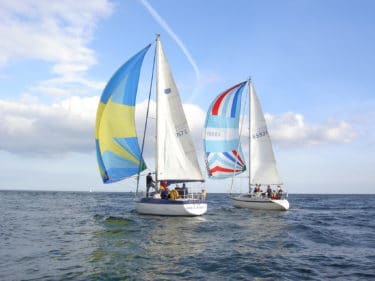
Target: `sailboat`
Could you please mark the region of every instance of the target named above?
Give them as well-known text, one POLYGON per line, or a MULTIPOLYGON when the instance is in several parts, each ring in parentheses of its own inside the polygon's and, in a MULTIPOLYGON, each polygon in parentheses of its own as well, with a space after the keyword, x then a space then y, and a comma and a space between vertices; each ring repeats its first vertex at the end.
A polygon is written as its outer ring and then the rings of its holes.
POLYGON ((156 183, 180 183, 205 182, 201 171, 177 87, 175 83, 158 34, 155 41, 155 52, 153 62, 147 113, 144 129, 144 135, 141 146, 137 136, 135 120, 135 106, 141 69, 144 58, 152 44, 148 45, 131 58, 117 70, 107 84, 101 97, 97 112, 96 123, 96 140, 97 160, 103 183, 112 183, 133 177, 137 178, 135 209, 138 213, 143 214, 170 216, 196 216, 203 215, 207 210, 207 204, 204 189, 192 193, 189 187, 184 194, 177 193, 170 199, 162 199, 159 192, 144 196, 139 191, 139 179, 142 171, 147 169, 146 164, 143 159, 143 154, 155 64, 156 62, 156 126, 155 167, 156 183))
POLYGON ((207 112, 205 124, 204 143, 207 171, 210 178, 217 179, 233 178, 247 170, 246 164, 240 141, 243 125, 239 130, 239 125, 241 109, 241 101, 243 89, 248 85, 249 93, 249 157, 248 192, 243 194, 238 195, 230 194, 230 199, 233 206, 241 208, 272 210, 289 210, 289 203, 287 199, 287 193, 282 190, 282 183, 277 168, 271 141, 267 128, 266 122, 252 81, 250 79, 233 86, 223 92, 214 99, 207 112), (262 188, 267 188, 267 190, 262 190, 262 188))

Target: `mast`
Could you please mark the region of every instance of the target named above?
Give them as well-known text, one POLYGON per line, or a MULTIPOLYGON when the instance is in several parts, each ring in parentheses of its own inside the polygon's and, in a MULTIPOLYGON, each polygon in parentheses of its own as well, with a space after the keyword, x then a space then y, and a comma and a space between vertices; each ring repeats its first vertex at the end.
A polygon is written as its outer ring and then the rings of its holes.
POLYGON ((248 160, 249 165, 248 170, 249 168, 249 176, 248 183, 249 193, 251 193, 251 170, 250 165, 252 165, 251 156, 251 120, 250 114, 251 106, 251 78, 248 79, 249 97, 249 114, 248 112, 249 120, 249 162, 248 160))
MULTIPOLYGON (((140 166, 139 166, 140 168, 143 163, 142 160, 143 159, 143 155, 145 140, 147 127, 148 121, 148 117, 149 113, 150 103, 152 89, 153 79, 155 66, 156 50, 156 46, 154 54, 152 71, 151 76, 150 86, 149 90, 148 103, 147 108, 145 121, 143 138, 142 141, 140 166)), ((137 182, 136 193, 136 197, 138 194, 139 184, 141 169, 139 169, 137 176, 137 182)))
MULTIPOLYGON (((158 158, 159 156, 157 152, 158 146, 158 120, 158 95, 157 93, 155 98, 156 100, 156 112, 155 110, 156 116, 156 126, 155 135, 156 133, 155 140, 155 165, 155 181, 157 184, 158 178, 158 158)), ((160 34, 156 34, 156 37, 155 42, 156 40, 155 55, 156 61, 159 66, 160 63, 159 58, 160 38, 160 34)), ((156 77, 156 91, 157 91, 159 83, 159 79, 158 78, 159 74, 157 74, 156 77)), ((158 72, 159 67, 157 65, 156 71, 158 72)))

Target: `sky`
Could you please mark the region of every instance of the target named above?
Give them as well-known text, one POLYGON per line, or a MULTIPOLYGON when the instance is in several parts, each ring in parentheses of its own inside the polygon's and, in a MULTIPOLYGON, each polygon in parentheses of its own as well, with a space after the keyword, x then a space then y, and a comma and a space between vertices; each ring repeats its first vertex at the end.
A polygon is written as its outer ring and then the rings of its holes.
MULTIPOLYGON (((110 185, 103 185, 97 167, 94 138, 94 123, 99 98, 107 82, 118 67, 133 55, 155 39, 155 34, 160 34, 185 110, 201 166, 204 172, 202 136, 206 111, 213 99, 224 90, 251 77, 266 116, 280 175, 289 193, 375 193, 375 67, 375 2, 363 0, 273 0, 183 0, 179 1, 157 0, 130 0, 124 1, 88 0, 38 1, 0 1, 0 144, 0 189, 8 189, 123 191, 134 191, 135 180, 131 179, 110 185)), ((149 51, 144 61, 137 100, 137 125, 143 124, 153 51, 149 51)), ((208 192, 229 192, 231 182, 206 179, 205 185, 208 192)), ((154 167, 153 138, 149 137, 146 142, 145 159, 151 171, 154 167)), ((239 186, 246 188, 246 183, 240 180, 239 186)), ((245 155, 247 151, 245 139, 243 145, 245 155)))

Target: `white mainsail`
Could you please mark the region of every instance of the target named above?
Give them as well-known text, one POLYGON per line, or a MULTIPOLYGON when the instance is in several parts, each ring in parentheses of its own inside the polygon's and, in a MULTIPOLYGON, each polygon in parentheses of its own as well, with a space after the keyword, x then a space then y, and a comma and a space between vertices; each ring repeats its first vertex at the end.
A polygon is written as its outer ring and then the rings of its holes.
POLYGON ((199 165, 190 132, 176 85, 172 76, 171 71, 163 50, 160 40, 157 40, 157 75, 156 79, 157 83, 157 121, 156 174, 157 180, 201 181, 204 181, 199 165))
POLYGON ((252 82, 250 81, 249 85, 250 97, 250 166, 250 184, 262 184, 264 185, 273 184, 277 185, 282 183, 277 170, 274 154, 270 137, 268 133, 266 122, 252 82))

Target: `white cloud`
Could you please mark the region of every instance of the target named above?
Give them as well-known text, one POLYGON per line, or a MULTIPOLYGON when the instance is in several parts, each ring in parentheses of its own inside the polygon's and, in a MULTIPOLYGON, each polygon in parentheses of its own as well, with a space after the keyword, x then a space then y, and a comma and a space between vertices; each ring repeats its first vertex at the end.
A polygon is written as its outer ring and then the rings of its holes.
POLYGON ((66 77, 62 77, 45 80, 41 82, 36 86, 30 87, 30 91, 36 94, 47 95, 57 97, 65 97, 77 95, 80 96, 85 95, 92 94, 93 91, 97 92, 101 92, 105 86, 105 82, 92 81, 78 76, 72 77, 64 76, 66 77))
MULTIPOLYGON (((53 156, 62 155, 73 152, 92 153, 94 149, 94 127, 96 111, 99 99, 97 96, 91 97, 83 97, 73 96, 53 105, 42 105, 37 98, 24 94, 18 102, 0 101, 0 150, 8 151, 15 154, 53 156)), ((266 114, 266 118, 269 125, 270 133, 273 140, 282 144, 291 144, 295 146, 312 145, 319 145, 333 143, 345 143, 353 141, 357 135, 351 125, 347 122, 331 120, 323 124, 312 125, 305 123, 303 115, 289 112, 278 116, 266 114)), ((202 154, 202 134, 205 117, 205 111, 198 106, 185 103, 184 107, 197 152, 202 154)), ((155 150, 155 102, 151 100, 147 135, 145 145, 145 158, 153 158, 155 150)), ((143 136, 144 125, 147 102, 143 101, 138 104, 136 110, 136 119, 139 139, 141 140, 143 136)), ((243 147, 246 151, 246 142, 243 147)))
MULTIPOLYGON (((33 156, 37 155, 50 156, 56 156, 74 152, 91 153, 94 149, 94 128, 95 118, 99 97, 82 97, 74 96, 57 103, 50 105, 42 105, 38 103, 38 99, 29 95, 23 95, 20 102, 12 102, 0 100, 0 150, 8 151, 12 153, 33 156)), ((184 109, 188 117, 188 122, 197 148, 201 149, 202 143, 202 128, 205 114, 203 110, 196 105, 186 104, 184 109)), ((155 102, 151 100, 147 135, 145 145, 145 157, 150 158, 154 156, 155 138, 155 102)), ((137 105, 136 110, 136 120, 139 138, 141 142, 143 135, 145 116, 148 102, 144 101, 137 105)))
POLYGON ((331 143, 347 143, 352 141, 356 138, 357 134, 349 123, 342 121, 329 120, 322 124, 309 124, 305 122, 303 115, 291 112, 288 112, 281 115, 273 116, 267 113, 265 116, 270 132, 272 139, 283 144, 316 145, 331 143))
MULTIPOLYGON (((6 151, 17 154, 28 155, 36 155, 53 156, 62 155, 71 152, 89 152, 94 149, 93 132, 93 121, 98 101, 97 97, 84 98, 76 97, 71 97, 58 104, 46 105, 42 105, 34 103, 14 102, 0 101, 0 150, 6 151)), ((32 100, 29 96, 26 100, 32 100)))
POLYGON ((2 39, 0 45, 0 66, 5 66, 11 62, 27 59, 44 61, 51 64, 51 73, 58 76, 57 78, 42 82, 36 88, 45 93, 51 93, 61 95, 67 94, 66 88, 72 87, 76 84, 82 84, 86 86, 95 86, 95 82, 91 82, 84 78, 85 73, 96 61, 94 52, 88 46, 92 39, 92 35, 98 20, 109 15, 112 9, 111 4, 106 0, 94 0, 76 1, 72 0, 60 1, 27 1, 17 0, 15 1, 0 1, 0 35, 2 39), (50 88, 46 87, 45 83, 50 84, 50 88), (65 84, 59 83, 62 79, 65 84))
POLYGON ((95 62, 92 51, 85 46, 91 39, 92 33, 98 18, 109 15, 111 11, 111 6, 106 0, 98 0, 76 1, 73 0, 69 1, 44 1, 43 3, 36 1, 1 1, 0 6, 0 34, 2 38, 6 38, 0 46, 0 61, 4 63, 11 59, 16 59, 20 57, 37 59, 60 63, 75 62, 82 62, 90 64, 95 62))

